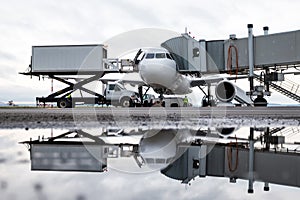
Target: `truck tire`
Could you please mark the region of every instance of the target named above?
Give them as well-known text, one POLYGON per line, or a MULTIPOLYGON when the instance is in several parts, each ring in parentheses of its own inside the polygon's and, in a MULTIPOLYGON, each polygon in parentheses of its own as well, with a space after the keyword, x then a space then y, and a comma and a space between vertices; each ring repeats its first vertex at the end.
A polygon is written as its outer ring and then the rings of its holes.
POLYGON ((120 105, 123 107, 130 107, 130 98, 128 97, 123 97, 120 102, 120 105))
POLYGON ((143 107, 149 107, 149 104, 147 100, 146 99, 143 103, 143 107))
POLYGON ((72 105, 70 101, 66 99, 60 99, 57 103, 57 107, 62 108, 68 108, 72 107, 72 105))

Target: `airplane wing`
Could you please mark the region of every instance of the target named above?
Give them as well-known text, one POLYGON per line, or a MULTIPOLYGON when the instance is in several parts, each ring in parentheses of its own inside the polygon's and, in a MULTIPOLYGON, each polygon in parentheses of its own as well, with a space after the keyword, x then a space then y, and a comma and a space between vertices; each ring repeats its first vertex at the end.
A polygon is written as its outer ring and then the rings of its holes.
POLYGON ((144 81, 141 78, 139 74, 140 73, 124 73, 126 74, 122 74, 117 77, 116 78, 116 74, 107 74, 103 76, 100 80, 101 81, 106 84, 107 82, 111 82, 118 81, 124 83, 126 83, 134 85, 141 86, 146 85, 144 81))
POLYGON ((221 77, 202 77, 200 78, 195 78, 191 79, 190 83, 191 87, 200 86, 204 86, 210 83, 220 82, 221 81, 225 79, 221 77))
POLYGON ((218 75, 211 75, 205 76, 198 78, 192 78, 190 79, 190 83, 191 87, 200 86, 204 86, 208 84, 215 83, 219 82, 223 80, 232 80, 248 78, 248 75, 233 76, 227 75, 223 76, 225 75, 216 74, 218 75))

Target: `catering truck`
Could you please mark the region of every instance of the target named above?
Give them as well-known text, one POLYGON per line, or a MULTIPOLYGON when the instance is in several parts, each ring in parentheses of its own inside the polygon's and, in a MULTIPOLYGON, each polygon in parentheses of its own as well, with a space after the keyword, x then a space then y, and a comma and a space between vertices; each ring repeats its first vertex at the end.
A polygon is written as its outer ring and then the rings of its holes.
POLYGON ((121 84, 117 82, 106 84, 106 88, 102 94, 99 93, 87 86, 92 83, 100 84, 100 78, 107 73, 120 73, 120 63, 117 59, 115 60, 107 59, 107 51, 104 45, 96 44, 94 45, 67 45, 45 46, 32 46, 32 52, 31 63, 29 66, 28 71, 20 74, 42 77, 46 77, 63 83, 67 85, 66 87, 51 94, 46 97, 36 97, 37 105, 46 105, 46 103, 57 103, 57 107, 64 108, 74 107, 76 103, 109 105, 124 106, 132 106, 138 104, 138 95, 136 92, 128 90, 121 84))
POLYGON ((48 97, 36 97, 37 103, 55 102, 57 103, 57 107, 62 108, 68 108, 75 107, 76 103, 79 104, 94 104, 109 105, 127 107, 131 107, 139 105, 139 101, 140 102, 138 93, 134 92, 135 91, 128 90, 121 84, 117 82, 112 82, 114 83, 107 83, 104 91, 103 95, 98 94, 98 97, 76 96, 74 96, 71 92, 69 95, 61 97, 48 97))

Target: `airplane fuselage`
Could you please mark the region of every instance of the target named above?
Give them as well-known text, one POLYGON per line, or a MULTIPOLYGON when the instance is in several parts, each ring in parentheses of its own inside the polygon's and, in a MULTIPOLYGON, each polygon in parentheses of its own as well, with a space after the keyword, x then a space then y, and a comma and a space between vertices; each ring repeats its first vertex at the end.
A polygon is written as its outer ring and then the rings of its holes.
POLYGON ((184 76, 178 73, 176 67, 176 63, 168 51, 162 48, 154 48, 156 49, 151 48, 146 50, 143 55, 138 65, 140 75, 142 79, 145 83, 153 88, 157 93, 164 94, 186 94, 191 92, 190 85, 190 81, 184 76))

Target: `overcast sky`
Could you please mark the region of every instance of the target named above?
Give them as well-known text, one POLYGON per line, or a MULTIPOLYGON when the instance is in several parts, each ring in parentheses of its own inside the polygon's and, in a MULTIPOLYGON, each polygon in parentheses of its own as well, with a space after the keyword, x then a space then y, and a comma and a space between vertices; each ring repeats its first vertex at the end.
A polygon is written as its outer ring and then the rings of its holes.
POLYGON ((25 71, 30 62, 31 47, 35 45, 74 44, 100 44, 114 36, 130 30, 144 28, 160 28, 182 33, 186 27, 196 39, 214 40, 219 39, 227 39, 230 34, 234 33, 239 37, 247 37, 247 23, 254 23, 254 35, 263 35, 262 27, 268 25, 271 33, 298 30, 300 26, 299 15, 300 2, 295 0, 266 0, 262 1, 220 0, 203 1, 201 0, 167 1, 155 0, 151 1, 141 0, 137 1, 131 0, 106 1, 100 0, 53 0, 49 1, 33 0, 11 0, 1 1, 0 14, 0 89, 1 93, 0 102, 6 102, 12 99, 16 101, 34 101, 36 96, 47 96, 50 92, 50 81, 40 81, 36 78, 31 79, 17 73, 25 71))

